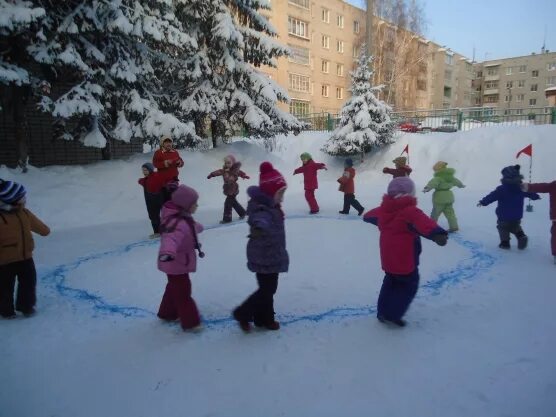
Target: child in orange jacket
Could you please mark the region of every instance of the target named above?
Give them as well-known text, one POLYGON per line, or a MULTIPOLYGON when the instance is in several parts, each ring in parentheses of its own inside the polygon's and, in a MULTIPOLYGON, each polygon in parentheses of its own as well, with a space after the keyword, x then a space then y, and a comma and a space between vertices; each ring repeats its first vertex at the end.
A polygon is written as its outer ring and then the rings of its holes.
POLYGON ((364 209, 355 197, 354 190, 354 184, 355 170, 353 167, 353 162, 351 158, 347 158, 344 163, 344 171, 342 176, 337 180, 340 184, 339 191, 344 192, 344 199, 343 210, 339 211, 340 214, 349 214, 350 208, 352 206, 356 209, 359 215, 363 214, 364 209))

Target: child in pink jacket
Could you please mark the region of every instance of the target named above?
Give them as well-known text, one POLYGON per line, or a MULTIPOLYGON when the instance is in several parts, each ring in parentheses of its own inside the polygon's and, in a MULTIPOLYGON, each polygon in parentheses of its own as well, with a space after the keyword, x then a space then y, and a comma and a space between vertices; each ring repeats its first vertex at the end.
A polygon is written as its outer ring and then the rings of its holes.
POLYGON ((167 274, 168 282, 158 312, 158 317, 164 320, 171 321, 180 320, 181 326, 185 330, 198 328, 201 324, 198 309, 192 297, 191 281, 188 274, 196 271, 196 248, 199 252, 199 258, 204 256, 197 238, 197 234, 203 231, 203 226, 195 222, 192 216, 197 208, 198 195, 196 190, 181 184, 173 193, 170 201, 164 204, 162 209, 160 230, 161 234, 161 242, 158 259, 158 269, 167 274))
POLYGON ((318 213, 320 209, 315 197, 315 190, 318 188, 317 171, 321 169, 327 170, 325 164, 313 161, 312 157, 309 153, 305 152, 299 155, 303 165, 294 171, 294 175, 301 173, 304 175, 304 181, 305 197, 310 209, 310 214, 314 214, 318 213))

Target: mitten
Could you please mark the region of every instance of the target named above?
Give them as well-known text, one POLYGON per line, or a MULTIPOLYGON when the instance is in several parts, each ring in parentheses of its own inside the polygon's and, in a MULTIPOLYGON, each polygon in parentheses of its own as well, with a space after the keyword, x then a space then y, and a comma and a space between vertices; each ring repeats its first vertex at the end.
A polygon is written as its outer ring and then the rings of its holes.
POLYGON ((255 227, 251 226, 250 229, 250 233, 248 236, 249 238, 256 239, 260 238, 264 235, 264 231, 262 229, 255 227))
POLYGON ((431 239, 440 246, 445 246, 447 243, 448 239, 448 235, 444 233, 440 233, 442 234, 435 234, 431 239))
POLYGON ((165 254, 161 255, 160 254, 159 259, 160 261, 165 262, 172 261, 174 259, 171 255, 165 254))

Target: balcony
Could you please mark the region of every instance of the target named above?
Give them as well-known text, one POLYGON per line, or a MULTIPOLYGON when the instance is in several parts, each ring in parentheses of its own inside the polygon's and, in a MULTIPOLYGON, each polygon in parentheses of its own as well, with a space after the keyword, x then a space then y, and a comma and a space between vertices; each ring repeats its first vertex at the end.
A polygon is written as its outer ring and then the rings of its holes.
POLYGON ((495 74, 497 75, 487 75, 484 77, 484 81, 496 81, 500 79, 500 74, 495 74))
POLYGON ((499 93, 499 89, 497 88, 493 89, 489 89, 485 90, 483 94, 486 95, 498 95, 499 93))

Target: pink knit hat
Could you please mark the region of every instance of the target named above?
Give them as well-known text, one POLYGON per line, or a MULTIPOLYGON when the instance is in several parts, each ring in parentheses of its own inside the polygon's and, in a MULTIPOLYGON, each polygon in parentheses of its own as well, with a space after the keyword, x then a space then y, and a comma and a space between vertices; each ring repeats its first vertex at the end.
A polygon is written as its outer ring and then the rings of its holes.
POLYGON ((224 159, 224 161, 228 160, 230 161, 232 165, 236 163, 236 158, 231 154, 227 155, 224 159))
POLYGON ((185 210, 189 210, 197 201, 199 196, 197 192, 192 188, 185 185, 179 185, 172 195, 171 200, 173 203, 185 210))
POLYGON ((388 185, 387 194, 392 197, 398 197, 402 196, 407 195, 415 196, 415 185, 413 181, 408 177, 397 177, 392 180, 388 185))
POLYGON ((259 186, 262 192, 270 197, 274 197, 277 192, 283 188, 287 187, 287 183, 281 173, 275 169, 270 162, 266 161, 260 164, 260 169, 259 186))

